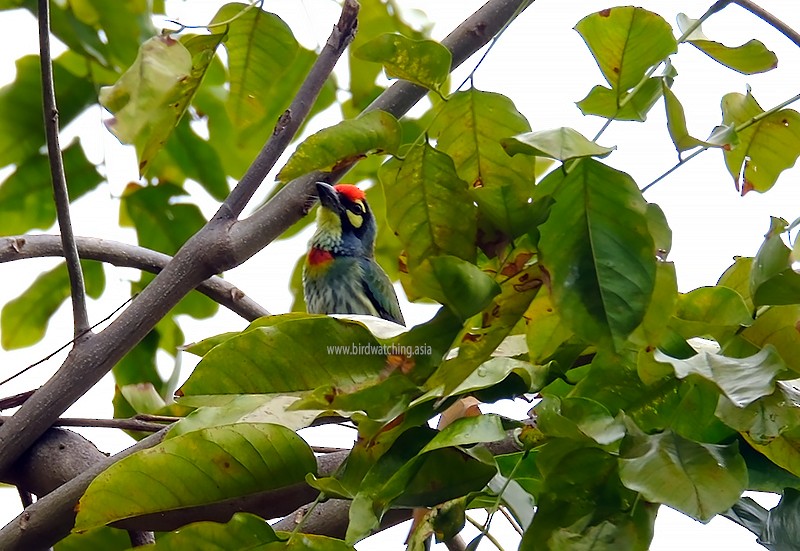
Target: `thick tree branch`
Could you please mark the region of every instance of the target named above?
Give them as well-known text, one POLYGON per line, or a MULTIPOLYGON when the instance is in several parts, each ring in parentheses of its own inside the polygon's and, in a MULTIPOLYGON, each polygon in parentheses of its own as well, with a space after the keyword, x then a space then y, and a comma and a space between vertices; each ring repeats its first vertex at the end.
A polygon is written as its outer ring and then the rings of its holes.
MULTIPOLYGON (((68 535, 74 525, 76 504, 92 480, 99 474, 113 464, 137 451, 154 446, 161 441, 166 430, 149 436, 123 451, 111 457, 102 456, 95 461, 87 459, 81 471, 66 483, 58 482, 56 489, 52 489, 47 493, 49 484, 39 489, 43 492, 39 499, 15 519, 0 530, 0 549, 11 551, 28 551, 47 548, 68 535)), ((28 459, 29 468, 35 468, 39 463, 28 459)), ((33 447, 32 454, 37 449, 33 447)), ((21 485, 26 482, 18 481, 21 485)), ((83 445, 81 449, 88 449, 83 445)))
MULTIPOLYGON (((135 418, 115 419, 75 418, 59 418, 53 424, 54 427, 82 427, 107 428, 146 432, 157 432, 165 428, 165 424, 150 422, 135 418)), ((0 416, 0 425, 11 418, 8 416, 0 416)))
MULTIPOLYGON (((84 259, 95 260, 123 267, 129 267, 157 274, 169 263, 172 257, 162 253, 145 248, 115 241, 89 237, 75 237, 80 257, 84 259)), ((268 311, 235 286, 216 275, 199 284, 197 290, 247 320, 252 321, 263 316, 270 315, 268 311)), ((49 235, 25 235, 0 238, 0 263, 24 259, 63 255, 63 250, 59 236, 49 235)))
MULTIPOLYGON (((356 162, 352 161, 333 173, 316 172, 290 182, 259 210, 249 217, 232 226, 231 235, 234 247, 233 253, 238 262, 243 262, 275 239, 289 227, 305 215, 310 207, 309 199, 315 196, 315 182, 322 181, 333 183, 343 176, 356 162)), ((487 43, 525 8, 530 4, 532 0, 490 0, 441 41, 452 52, 452 69, 456 68, 487 43)), ((402 80, 396 82, 376 99, 364 112, 379 109, 386 111, 399 118, 425 96, 427 89, 402 80)))
POLYGON ((51 52, 50 51, 50 19, 49 0, 39 0, 38 5, 39 39, 45 133, 57 216, 70 284, 73 313, 74 337, 77 339, 91 330, 86 305, 86 299, 83 276, 71 223, 68 192, 63 162, 59 142, 58 112, 56 103, 51 52))

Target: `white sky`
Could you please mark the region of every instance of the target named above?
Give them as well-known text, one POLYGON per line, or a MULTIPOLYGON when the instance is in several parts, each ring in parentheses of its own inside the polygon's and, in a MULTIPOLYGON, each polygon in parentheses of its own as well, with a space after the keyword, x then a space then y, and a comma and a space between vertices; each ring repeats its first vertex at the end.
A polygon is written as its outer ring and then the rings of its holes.
MULTIPOLYGON (((693 160, 648 191, 645 198, 662 206, 673 231, 673 248, 669 259, 675 262, 681 291, 714 284, 735 255, 755 255, 772 215, 792 220, 800 215, 799 169, 787 170, 769 194, 738 196, 718 151, 708 151, 693 160)), ((536 130, 568 125, 592 138, 604 121, 582 115, 574 104, 604 80, 580 36, 571 28, 585 15, 617 4, 606 0, 537 0, 507 31, 475 75, 476 87, 508 95, 536 130)), ((763 75, 743 76, 724 68, 686 44, 673 59, 679 74, 672 89, 685 106, 690 133, 702 139, 721 121, 719 101, 726 92, 745 92, 747 84, 764 110, 800 92, 800 51, 779 33, 737 6, 730 6, 704 24, 707 37, 734 46, 756 37, 778 54, 779 68, 763 75)), ((135 243, 134 232, 117 227, 118 197, 126 184, 138 176, 132 148, 120 146, 100 124, 105 116, 98 109, 63 131, 62 145, 78 134, 93 161, 105 160, 109 183, 73 205, 75 233, 135 243)), ((672 166, 677 159, 665 127, 663 105, 660 101, 651 112, 646 124, 614 122, 598 143, 619 148, 605 161, 631 174, 641 188, 672 166)), ((275 242, 240 268, 228 272, 225 277, 274 313, 286 312, 292 302, 287 287, 293 265, 309 236, 309 231, 288 242, 275 242)), ((693 549, 763 550, 749 532, 724 519, 714 519, 707 527, 662 507, 652 550, 693 549)), ((265 1, 265 8, 281 14, 305 46, 315 48, 325 39, 340 10, 332 0, 265 1)), ((38 51, 35 21, 25 12, 0 13, 0 86, 14 79, 14 58, 38 51)), ((3 373, 16 372, 69 340, 71 333, 70 307, 60 308, 44 341, 35 347, 1 353, 3 373)), ((400 0, 401 5, 423 9, 434 23, 433 36, 439 40, 484 2, 474 0, 400 0)), ((51 258, 0 266, 0 305, 19 295, 41 271, 58 263, 51 258)), ((100 301, 90 301, 90 315, 95 321, 104 317, 128 297, 128 281, 138 278, 133 270, 107 268, 108 294, 100 301)), ((111 416, 112 381, 107 377, 67 413, 72 416, 95 417, 111 416)), ((224 310, 212 321, 182 320, 188 342, 244 326, 245 322, 224 310)), ((712 2, 692 0, 642 0, 636 4, 661 14, 673 26, 678 11, 697 19, 712 2)), ((221 3, 217 0, 170 1, 170 16, 190 25, 207 22, 221 3)), ((61 364, 63 354, 1 389, 4 396, 38 386, 61 364)), ((800 6, 788 0, 759 0, 760 5, 800 31, 800 6)), ((396 528, 359 544, 359 549, 402 549, 406 528, 396 528)), ((127 446, 131 440, 115 431, 96 429, 83 432, 105 451, 113 452, 127 446)), ((16 492, 4 487, 0 491, 0 523, 11 519, 20 511, 16 492)), ((431 306, 402 304, 408 322, 422 322, 434 312, 431 306)), ((315 444, 340 445, 353 434, 346 431, 321 436, 315 431, 315 444)), ((459 84, 478 58, 467 62, 452 80, 459 84)), ((208 216, 217 206, 206 195, 200 206, 208 216)), ((312 131, 337 121, 333 116, 316 121, 312 131)), ((510 535, 502 537, 508 548, 514 548, 516 539, 510 535)), ((184 376, 193 362, 189 356, 184 360, 184 376)), ((770 506, 777 501, 769 498, 764 504, 770 506)), ((480 549, 492 548, 485 541, 480 549)))

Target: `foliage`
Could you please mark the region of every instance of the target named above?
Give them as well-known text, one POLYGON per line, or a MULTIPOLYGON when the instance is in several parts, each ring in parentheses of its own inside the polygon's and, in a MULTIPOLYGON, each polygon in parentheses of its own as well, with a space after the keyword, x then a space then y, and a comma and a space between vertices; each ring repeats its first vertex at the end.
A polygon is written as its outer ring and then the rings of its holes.
MULTIPOLYGON (((405 22, 393 2, 363 1, 359 34, 352 46, 347 90, 330 78, 312 112, 335 105, 348 115, 356 114, 384 89, 379 71, 431 89, 431 104, 418 120, 399 120, 383 110, 348 117, 300 142, 278 174, 277 188, 314 170, 332 171, 362 159, 352 174, 373 185, 368 194, 381 228, 376 257, 401 281, 408 297, 436 301, 442 306, 434 318, 397 335, 370 321, 291 313, 259 318, 243 330, 217 335, 187 348, 202 359, 171 401, 172 383, 157 370, 157 350, 176 356, 183 341, 178 315, 209 319, 218 307, 200 294, 189 294, 115 367, 117 416, 157 411, 182 415, 163 443, 119 461, 94 480, 79 503, 74 531, 58 548, 109 535, 109 523, 271 492, 305 482, 321 497, 352 500, 345 538, 275 531, 255 515, 237 514, 228 523, 200 522, 160 536, 153 549, 194 548, 211 537, 219 549, 347 549, 379 528, 383 516, 393 508, 431 508, 409 542, 412 549, 430 534, 448 538, 461 530, 469 509, 506 507, 522 530, 520 549, 648 549, 662 503, 704 522, 721 513, 733 518, 748 488, 784 492, 782 504, 757 524, 738 519, 768 543, 795 541, 800 467, 800 392, 786 381, 800 376, 800 276, 792 269, 798 254, 783 242, 795 225, 776 218, 755 258, 739 257, 715 285, 680 294, 669 255, 671 232, 662 209, 646 201, 633 177, 602 161, 614 152, 570 128, 536 129, 507 96, 468 85, 447 93, 451 52, 405 22), (338 470, 319 475, 311 448, 297 431, 335 415, 354 425, 359 437, 338 470), (473 411, 438 430, 428 422, 466 398, 489 402, 535 396, 531 419, 522 422, 473 411), (490 442, 516 442, 514 452, 493 457, 490 442)), ((135 229, 139 245, 174 255, 206 221, 188 191, 196 180, 217 200, 227 196, 230 181, 240 178, 295 95, 317 54, 300 46, 288 25, 259 5, 227 3, 212 20, 210 33, 154 35, 152 2, 126 2, 126 10, 102 1, 53 3, 52 32, 70 48, 53 62, 62 125, 99 102, 115 116, 106 125, 122 141, 135 146, 142 176, 120 199, 120 223, 135 229)), ((642 121, 663 97, 669 134, 678 151, 720 147, 726 167, 743 192, 767 192, 800 154, 800 114, 784 106, 763 110, 750 92, 722 97, 722 121, 705 141, 690 136, 670 61, 687 42, 730 69, 750 75, 775 68, 776 56, 757 40, 732 48, 704 37, 697 21, 681 16, 677 30, 657 14, 636 7, 615 7, 588 15, 575 25, 605 80, 577 104, 584 113, 615 121, 642 121)), ((0 187, 0 236, 49 227, 55 216, 42 183, 46 174, 36 58, 19 58, 17 80, 0 90, 0 164, 15 167, 0 187)), ((41 338, 53 313, 70 294, 64 266, 43 274, 1 313, 3 347, 27 347, 41 338)), ((63 149, 72 200, 100 186, 101 178, 77 141, 63 149)), ((106 283, 98 263, 84 266, 89 296, 101 295, 106 283)), ((0 2, 0 8, 32 7, 33 2, 0 2)), ((131 291, 145 287, 153 277, 144 274, 131 291)))

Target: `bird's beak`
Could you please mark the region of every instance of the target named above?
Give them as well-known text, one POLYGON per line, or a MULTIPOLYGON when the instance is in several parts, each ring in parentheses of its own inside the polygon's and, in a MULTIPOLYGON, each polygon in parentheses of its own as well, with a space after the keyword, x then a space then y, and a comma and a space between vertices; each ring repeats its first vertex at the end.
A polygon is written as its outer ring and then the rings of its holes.
POLYGON ((326 183, 321 182, 317 182, 316 186, 320 202, 322 206, 340 215, 343 209, 343 207, 339 199, 338 194, 334 187, 326 183))

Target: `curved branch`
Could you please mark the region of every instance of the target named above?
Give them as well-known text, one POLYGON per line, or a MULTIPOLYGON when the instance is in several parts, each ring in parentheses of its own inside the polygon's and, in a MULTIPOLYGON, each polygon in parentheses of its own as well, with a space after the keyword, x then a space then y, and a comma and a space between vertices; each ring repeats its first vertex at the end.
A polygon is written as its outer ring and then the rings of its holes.
MULTIPOLYGON (((169 263, 172 257, 162 253, 145 248, 120 242, 90 237, 77 237, 76 241, 80 258, 100 261, 122 267, 129 267, 157 274, 169 263)), ((59 235, 24 235, 0 238, 0 263, 26 259, 53 256, 64 256, 59 235)), ((218 276, 213 276, 198 286, 197 290, 247 320, 252 321, 263 316, 270 315, 269 312, 239 289, 218 276)))

